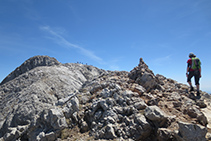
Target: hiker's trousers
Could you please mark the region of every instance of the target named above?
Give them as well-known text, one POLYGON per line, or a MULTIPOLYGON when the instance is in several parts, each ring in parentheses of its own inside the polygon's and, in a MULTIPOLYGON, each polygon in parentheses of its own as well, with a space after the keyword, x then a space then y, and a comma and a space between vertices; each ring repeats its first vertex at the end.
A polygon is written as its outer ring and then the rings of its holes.
POLYGON ((200 74, 199 70, 193 70, 195 71, 190 71, 188 75, 187 82, 191 82, 191 78, 194 76, 195 81, 195 85, 199 85, 200 74))

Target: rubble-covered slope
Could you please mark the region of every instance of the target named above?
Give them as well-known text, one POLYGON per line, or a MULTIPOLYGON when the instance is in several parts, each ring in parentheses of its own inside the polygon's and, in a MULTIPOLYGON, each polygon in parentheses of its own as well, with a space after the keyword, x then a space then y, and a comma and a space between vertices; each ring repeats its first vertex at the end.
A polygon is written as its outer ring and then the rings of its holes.
MULTIPOLYGON (((123 71, 107 71, 99 69, 95 67, 79 64, 63 64, 59 63, 51 66, 38 66, 21 74, 0 86, 0 139, 9 140, 90 140, 96 139, 115 140, 175 140, 205 140, 210 138, 209 130, 209 109, 210 95, 201 91, 202 99, 198 99, 194 96, 195 92, 189 94, 187 85, 179 83, 174 80, 165 77, 161 75, 155 75, 144 62, 141 58, 138 66, 129 72, 123 71)), ((42 56, 39 57, 43 60, 42 56)))
MULTIPOLYGON (((55 139, 60 133, 60 130, 67 126, 62 110, 58 104, 60 99, 69 97, 83 85, 83 83, 96 77, 105 72, 105 71, 92 66, 90 66, 79 64, 64 64, 58 63, 51 66, 41 66, 39 65, 30 70, 26 71, 25 73, 21 74, 9 81, 1 85, 0 86, 0 138, 2 137, 6 140, 16 139, 21 138, 26 138, 32 140, 38 140, 37 134, 42 131, 47 131, 58 132, 58 135, 55 135, 55 139), (40 119, 42 114, 46 113, 51 115, 45 119, 40 119), (52 120, 48 119, 52 117, 52 120), (50 125, 55 124, 57 125, 50 125)), ((36 62, 40 62, 43 60, 49 60, 51 63, 52 58, 44 56, 39 56, 28 59, 26 62, 33 62, 30 64, 35 64, 32 60, 36 60, 36 62)), ((16 74, 19 72, 17 68, 13 73, 16 74)), ((21 68, 25 71, 25 67, 18 67, 21 68)), ((49 64, 47 61, 44 63, 49 64)), ((29 66, 24 66, 27 68, 29 66)))

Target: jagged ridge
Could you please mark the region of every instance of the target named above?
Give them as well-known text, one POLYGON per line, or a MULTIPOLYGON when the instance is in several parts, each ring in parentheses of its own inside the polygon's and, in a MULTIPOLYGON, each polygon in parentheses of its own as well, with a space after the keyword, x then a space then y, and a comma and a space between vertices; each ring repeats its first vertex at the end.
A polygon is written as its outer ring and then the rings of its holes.
POLYGON ((50 140, 63 139, 80 140, 72 134, 80 135, 80 139, 86 140, 90 139, 112 139, 151 140, 204 140, 207 133, 208 120, 202 110, 209 106, 205 103, 210 102, 210 96, 203 91, 201 100, 197 100, 194 95, 196 93, 187 93, 188 86, 177 82, 161 75, 155 75, 144 62, 141 58, 138 66, 129 72, 123 71, 107 71, 91 66, 79 64, 62 64, 58 65, 37 67, 25 72, 4 84, 0 86, 0 139, 9 140, 50 140), (81 131, 75 133, 73 128, 77 128, 81 131), (87 137, 88 131, 91 137, 87 137))

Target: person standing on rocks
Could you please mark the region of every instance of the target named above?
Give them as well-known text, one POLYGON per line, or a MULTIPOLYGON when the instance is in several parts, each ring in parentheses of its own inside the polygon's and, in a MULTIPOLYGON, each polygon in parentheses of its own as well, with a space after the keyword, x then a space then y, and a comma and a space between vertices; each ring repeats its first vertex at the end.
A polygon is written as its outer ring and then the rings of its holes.
POLYGON ((199 85, 199 81, 201 77, 201 63, 199 59, 199 57, 198 59, 194 53, 190 53, 189 56, 189 58, 187 62, 187 70, 186 74, 187 78, 187 81, 190 86, 190 91, 194 91, 194 89, 191 82, 191 78, 194 76, 196 88, 197 88, 197 96, 200 96, 199 87, 200 83, 199 85))

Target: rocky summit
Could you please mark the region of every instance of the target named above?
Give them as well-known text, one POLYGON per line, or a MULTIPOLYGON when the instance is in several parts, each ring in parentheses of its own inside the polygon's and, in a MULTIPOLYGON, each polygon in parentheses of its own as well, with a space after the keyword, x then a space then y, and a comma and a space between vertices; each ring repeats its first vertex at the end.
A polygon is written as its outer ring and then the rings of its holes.
POLYGON ((174 80, 159 74, 155 75, 149 68, 141 58, 138 65, 129 72, 125 71, 106 71, 93 66, 76 63, 72 63, 62 64, 55 59, 47 56, 36 56, 27 60, 20 66, 7 76, 0 84, 0 141, 13 141, 17 140, 30 141, 43 141, 102 140, 115 140, 120 141, 124 140, 157 141, 205 141, 211 139, 211 108, 210 103, 211 99, 210 95, 205 92, 201 91, 201 97, 197 97, 195 92, 189 92, 189 87, 174 80))

